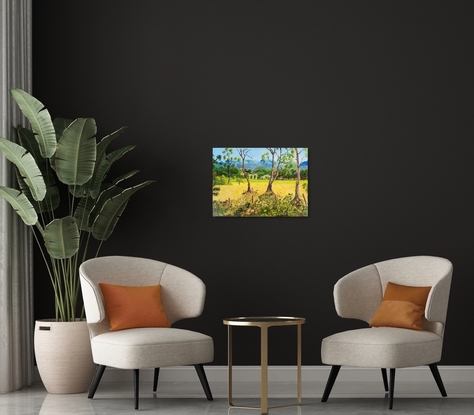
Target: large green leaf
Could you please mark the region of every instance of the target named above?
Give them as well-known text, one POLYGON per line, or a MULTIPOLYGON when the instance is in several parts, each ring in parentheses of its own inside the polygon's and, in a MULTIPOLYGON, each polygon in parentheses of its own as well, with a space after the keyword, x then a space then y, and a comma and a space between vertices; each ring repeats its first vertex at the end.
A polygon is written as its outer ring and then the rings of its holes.
MULTIPOLYGON (((64 131, 74 120, 70 119, 60 118, 54 118, 53 123, 55 130, 58 143, 64 131)), ((53 170, 56 171, 56 154, 52 156, 50 160, 50 164, 53 170)))
POLYGON ((59 206, 60 200, 59 190, 54 183, 51 185, 46 187, 46 193, 44 198, 40 201, 36 201, 32 196, 30 189, 21 176, 17 168, 16 173, 17 177, 17 181, 22 192, 28 199, 34 208, 37 213, 50 212, 55 210, 59 206))
POLYGON ((91 228, 96 219, 100 212, 105 202, 109 199, 122 193, 124 189, 118 186, 108 183, 103 183, 103 190, 95 200, 94 205, 90 211, 89 220, 89 227, 91 228))
POLYGON ((55 167, 57 175, 60 181, 68 185, 82 185, 88 181, 92 176, 96 158, 96 141, 95 137, 96 131, 96 127, 95 120, 91 118, 80 118, 73 121, 64 131, 58 143, 55 160, 55 167))
POLYGON ((30 130, 20 125, 18 125, 16 129, 17 134, 20 145, 26 149, 34 158, 39 168, 43 171, 42 166, 47 166, 47 158, 42 157, 40 150, 39 145, 35 138, 35 134, 30 130))
POLYGON ((60 203, 60 196, 58 187, 54 185, 47 187, 46 195, 42 201, 38 202, 38 208, 34 208, 39 212, 51 212, 55 210, 59 207, 60 203))
POLYGON ((74 217, 79 230, 90 232, 91 230, 91 225, 90 216, 92 211, 96 205, 96 201, 90 197, 82 197, 79 202, 74 213, 74 217))
POLYGON ((53 120, 53 124, 56 134, 57 140, 58 142, 61 136, 62 136, 63 132, 73 121, 73 119, 66 119, 64 118, 58 117, 53 120))
POLYGON ((18 169, 20 174, 27 184, 30 189, 33 199, 38 201, 43 199, 46 193, 46 186, 42 175, 36 163, 34 158, 26 149, 19 145, 10 141, 0 137, 0 149, 8 160, 12 162, 18 169))
POLYGON ((70 193, 77 197, 85 197, 92 196, 95 200, 101 190, 103 181, 107 172, 111 165, 109 161, 106 158, 106 150, 109 144, 128 127, 123 127, 105 137, 96 145, 96 160, 93 174, 90 180, 82 186, 69 186, 70 193))
POLYGON ((115 185, 119 183, 124 180, 128 179, 132 177, 136 174, 140 172, 140 170, 134 170, 130 172, 129 172, 118 177, 112 181, 112 184, 115 185))
POLYGON ((46 185, 46 193, 44 198, 39 202, 35 201, 27 185, 17 170, 17 180, 22 191, 28 198, 34 207, 37 213, 44 212, 50 212, 54 210, 58 207, 60 202, 59 191, 56 185, 56 180, 50 165, 50 159, 44 158, 41 156, 39 146, 34 136, 33 132, 19 125, 16 129, 19 140, 21 144, 27 151, 31 153, 35 160, 37 165, 40 170, 46 185))
POLYGON ((131 196, 137 191, 146 186, 154 182, 155 181, 147 181, 138 185, 125 189, 122 193, 107 200, 104 203, 92 226, 92 235, 99 240, 106 240, 109 238, 113 231, 131 196))
POLYGON ((71 258, 79 249, 79 231, 75 222, 74 218, 70 216, 67 216, 63 218, 54 220, 47 225, 44 230, 44 240, 47 251, 52 258, 59 259, 71 258))
POLYGON ((131 145, 114 151, 106 156, 102 161, 94 173, 93 181, 91 185, 91 195, 94 199, 97 197, 101 189, 101 185, 105 179, 106 176, 112 165, 125 154, 133 149, 137 146, 131 145))
POLYGON ((37 223, 37 216, 36 212, 34 208, 30 202, 27 197, 17 190, 2 186, 0 186, 0 196, 8 202, 12 206, 15 211, 22 219, 26 225, 31 226, 37 223))
POLYGON ((83 196, 78 205, 74 214, 77 224, 80 230, 84 230, 90 232, 92 228, 92 226, 106 201, 122 193, 124 189, 116 185, 120 182, 131 177, 140 171, 136 170, 116 178, 112 183, 102 183, 103 189, 97 198, 83 196))
POLYGON ((39 145, 42 157, 49 158, 56 152, 56 135, 50 114, 43 104, 38 100, 26 92, 20 89, 11 89, 10 92, 13 98, 16 102, 25 116, 27 117, 30 122, 37 141, 39 145))
POLYGON ((38 167, 40 170, 45 182, 46 187, 57 184, 55 178, 53 174, 53 171, 50 165, 50 159, 44 158, 41 156, 39 146, 34 137, 34 133, 31 131, 19 125, 16 129, 17 133, 20 143, 34 158, 38 167))
POLYGON ((98 155, 103 154, 101 155, 105 155, 107 147, 114 139, 124 132, 127 128, 126 126, 120 128, 119 129, 103 138, 97 145, 97 151, 98 155))

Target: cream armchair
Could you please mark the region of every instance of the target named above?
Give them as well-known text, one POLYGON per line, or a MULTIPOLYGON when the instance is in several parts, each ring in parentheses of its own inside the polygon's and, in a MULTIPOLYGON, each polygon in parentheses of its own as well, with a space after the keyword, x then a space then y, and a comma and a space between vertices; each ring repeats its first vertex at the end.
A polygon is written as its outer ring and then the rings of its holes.
POLYGON ((156 391, 160 367, 194 365, 208 400, 213 400, 204 369, 203 364, 213 361, 213 338, 197 332, 177 328, 145 327, 111 331, 100 283, 113 284, 119 286, 146 286, 161 285, 161 298, 163 309, 170 324, 182 319, 198 317, 202 313, 206 292, 205 286, 199 278, 184 269, 158 261, 144 258, 116 256, 94 258, 84 262, 79 270, 86 315, 91 341, 93 360, 98 366, 89 390, 88 398, 93 398, 104 371, 107 366, 123 369, 133 369, 134 377, 134 387, 135 409, 138 409, 139 383, 139 369, 155 368, 153 390, 156 391))
POLYGON ((428 364, 443 397, 447 395, 437 367, 441 357, 451 280, 453 268, 451 262, 443 258, 427 256, 416 256, 390 260, 373 264, 354 271, 339 280, 334 287, 334 300, 338 315, 345 318, 359 319, 371 323, 381 306, 389 282, 404 286, 431 287, 428 292, 420 329, 401 328, 388 326, 372 327, 346 331, 329 336, 322 340, 321 354, 322 362, 332 367, 322 399, 326 403, 341 366, 368 367, 381 368, 385 389, 389 394, 389 408, 393 409, 393 400, 396 368, 412 367, 428 364), (387 379, 386 368, 390 368, 390 386, 387 379))

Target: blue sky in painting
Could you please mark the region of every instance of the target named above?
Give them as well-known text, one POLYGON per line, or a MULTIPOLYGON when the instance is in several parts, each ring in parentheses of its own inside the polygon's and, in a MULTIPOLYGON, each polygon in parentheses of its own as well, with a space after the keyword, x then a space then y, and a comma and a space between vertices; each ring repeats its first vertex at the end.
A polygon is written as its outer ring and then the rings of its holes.
MULTIPOLYGON (((261 155, 266 152, 269 151, 265 148, 256 148, 244 147, 250 149, 249 154, 249 158, 253 159, 255 161, 260 161, 261 159, 261 155)), ((226 148, 213 148, 213 154, 214 156, 221 155, 225 149, 226 148)), ((236 149, 237 148, 233 148, 233 153, 234 157, 239 157, 239 155, 236 149)))
MULTIPOLYGON (((261 155, 269 151, 265 148, 260 148, 244 147, 250 150, 246 159, 248 162, 257 163, 261 162, 261 155)), ((300 153, 300 161, 302 162, 301 166, 305 168, 308 164, 308 161, 304 154, 305 153, 300 153)), ((223 154, 225 148, 213 148, 213 156, 215 157, 223 154)), ((239 157, 239 152, 238 154, 237 148, 233 148, 233 154, 232 152, 233 157, 239 157)))

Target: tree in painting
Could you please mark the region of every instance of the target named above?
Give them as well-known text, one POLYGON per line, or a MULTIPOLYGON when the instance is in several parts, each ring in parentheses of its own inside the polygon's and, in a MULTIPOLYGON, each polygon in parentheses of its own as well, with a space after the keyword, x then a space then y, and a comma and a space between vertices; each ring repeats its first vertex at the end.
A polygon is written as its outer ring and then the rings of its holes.
POLYGON ((224 148, 222 155, 218 155, 217 158, 220 164, 224 166, 227 172, 228 184, 230 184, 231 177, 233 168, 235 168, 236 164, 236 162, 240 160, 239 159, 233 155, 233 148, 224 148))
MULTIPOLYGON (((298 204, 304 203, 302 198, 300 189, 301 179, 301 163, 306 160, 307 160, 308 150, 307 148, 302 149, 294 148, 295 161, 296 167, 295 193, 293 203, 298 204)), ((307 185, 306 190, 307 192, 307 185)))
POLYGON ((273 188, 273 184, 275 180, 279 177, 279 172, 285 167, 291 163, 291 148, 267 148, 268 152, 267 152, 262 155, 262 159, 264 162, 268 161, 271 163, 271 167, 270 176, 266 192, 268 194, 274 194, 273 188))
POLYGON ((249 154, 250 150, 249 148, 237 148, 237 151, 240 157, 241 165, 241 171, 247 182, 247 189, 244 193, 248 194, 252 193, 251 185, 249 176, 250 170, 246 170, 245 165, 245 161, 249 154))

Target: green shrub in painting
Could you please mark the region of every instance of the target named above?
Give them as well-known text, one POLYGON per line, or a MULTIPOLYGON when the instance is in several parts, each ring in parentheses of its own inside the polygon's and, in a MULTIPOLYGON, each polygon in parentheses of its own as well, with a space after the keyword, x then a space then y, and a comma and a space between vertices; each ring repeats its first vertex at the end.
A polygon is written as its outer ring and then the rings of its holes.
POLYGON ((293 203, 293 194, 287 194, 282 198, 272 195, 263 193, 262 195, 254 194, 243 195, 240 199, 224 201, 213 201, 213 216, 240 217, 308 217, 308 209, 307 205, 293 203))

